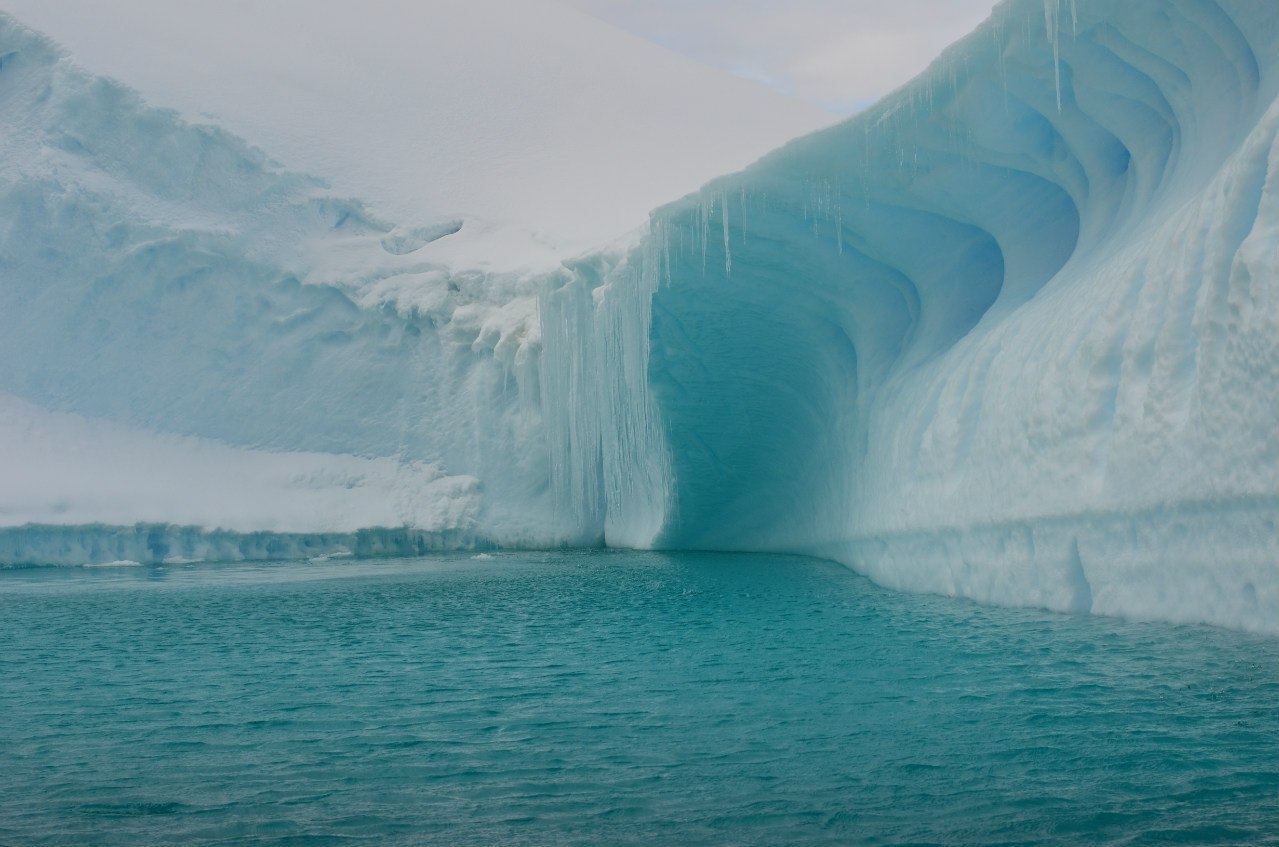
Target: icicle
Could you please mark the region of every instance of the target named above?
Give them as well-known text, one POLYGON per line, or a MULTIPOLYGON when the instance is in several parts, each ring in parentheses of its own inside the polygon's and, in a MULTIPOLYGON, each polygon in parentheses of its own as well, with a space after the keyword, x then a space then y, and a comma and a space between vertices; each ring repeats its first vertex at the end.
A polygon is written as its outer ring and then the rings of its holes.
POLYGON ((842 181, 842 176, 836 178, 835 187, 835 213, 836 233, 837 251, 840 256, 844 253, 843 235, 843 222, 842 203, 845 195, 843 190, 842 181))
POLYGON ((1009 110, 1009 100, 1007 62, 1007 40, 1004 29, 1004 17, 999 17, 993 20, 992 29, 998 60, 998 64, 1005 115, 1009 110))
POLYGON ((710 214, 708 203, 704 198, 699 201, 700 221, 700 236, 702 271, 704 277, 707 266, 707 256, 709 236, 710 214))
POLYGON ((668 286, 672 283, 673 271, 673 267, 672 250, 669 229, 669 223, 667 223, 664 228, 665 262, 665 269, 666 277, 665 281, 668 286))
POLYGON ((1060 45, 1060 34, 1059 30, 1060 18, 1060 11, 1057 0, 1044 0, 1045 25, 1048 37, 1053 49, 1054 71, 1056 94, 1056 103, 1058 114, 1062 109, 1060 45))
POLYGON ((723 230, 723 238, 725 261, 725 272, 726 276, 731 275, 731 267, 732 261, 730 245, 730 228, 728 205, 728 194, 726 190, 721 193, 722 224, 723 230))

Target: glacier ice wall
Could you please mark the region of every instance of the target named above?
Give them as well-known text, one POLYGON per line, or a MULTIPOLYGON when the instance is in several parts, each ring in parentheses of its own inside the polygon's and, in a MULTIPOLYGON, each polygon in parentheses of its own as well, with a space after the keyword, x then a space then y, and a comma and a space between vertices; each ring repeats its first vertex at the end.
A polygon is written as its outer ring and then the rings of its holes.
POLYGON ((658 461, 670 488, 651 499, 665 513, 651 542, 657 546, 809 552, 844 561, 886 585, 1008 603, 1279 630, 1279 107, 1279 15, 1264 0, 1135 0, 1126 3, 1013 1, 916 79, 871 110, 839 126, 796 140, 749 169, 655 213, 647 249, 654 258, 646 379, 665 448, 658 461))
MULTIPOLYGON (((515 274, 498 276, 452 269, 420 259, 419 247, 455 232, 458 224, 408 228, 375 219, 356 201, 337 197, 316 179, 285 171, 262 152, 214 126, 192 126, 112 81, 85 74, 45 39, 0 14, 0 401, 5 477, 0 486, 0 526, 133 522, 191 525, 245 532, 315 532, 316 503, 342 503, 367 526, 406 527, 509 544, 592 543, 559 515, 549 492, 548 454, 537 401, 535 284, 515 274), (47 432, 67 434, 66 448, 51 450, 47 432)), ((42 555, 28 543, 24 562, 42 555)), ((327 532, 362 528, 326 525, 327 532)))

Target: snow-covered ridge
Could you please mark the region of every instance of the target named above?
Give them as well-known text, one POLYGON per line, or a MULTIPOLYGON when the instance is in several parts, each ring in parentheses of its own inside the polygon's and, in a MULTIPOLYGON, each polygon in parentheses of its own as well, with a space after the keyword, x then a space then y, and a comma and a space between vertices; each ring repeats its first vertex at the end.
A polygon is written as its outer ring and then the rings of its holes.
POLYGON ((286 171, 260 151, 216 127, 196 126, 146 104, 134 91, 79 70, 48 41, 0 15, 0 270, 0 403, 5 480, 0 524, 126 522, 192 524, 237 531, 309 531, 404 525, 436 531, 476 531, 477 477, 483 478, 486 507, 500 515, 505 494, 512 496, 502 541, 536 541, 565 531, 530 495, 546 476, 535 419, 536 284, 528 274, 456 270, 421 257, 421 247, 451 238, 456 226, 400 227, 375 219, 359 202, 336 197, 315 178, 286 171), (304 473, 314 484, 292 485, 290 474, 304 473))
POLYGON ((323 179, 336 195, 358 198, 376 215, 413 229, 456 218, 468 223, 461 237, 446 239, 424 251, 436 263, 507 270, 534 264, 544 268, 644 224, 649 210, 727 170, 739 168, 795 135, 827 125, 835 118, 810 106, 703 66, 612 27, 555 0, 366 0, 357 4, 320 0, 273 0, 268 4, 213 0, 4 0, 0 8, 58 41, 82 67, 136 89, 151 106, 173 108, 188 123, 211 123, 261 149, 290 169, 323 179))

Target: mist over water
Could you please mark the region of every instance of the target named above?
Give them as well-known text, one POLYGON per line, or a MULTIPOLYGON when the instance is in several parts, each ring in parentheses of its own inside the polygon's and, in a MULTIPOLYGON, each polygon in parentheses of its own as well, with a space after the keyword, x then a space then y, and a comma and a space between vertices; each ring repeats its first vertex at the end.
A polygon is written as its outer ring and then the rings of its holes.
POLYGON ((0 580, 0 844, 862 844, 1129 843, 1143 841, 1279 844, 1279 641, 1236 632, 977 606, 965 601, 891 593, 831 562, 763 555, 574 552, 390 561, 1 571, 0 580))

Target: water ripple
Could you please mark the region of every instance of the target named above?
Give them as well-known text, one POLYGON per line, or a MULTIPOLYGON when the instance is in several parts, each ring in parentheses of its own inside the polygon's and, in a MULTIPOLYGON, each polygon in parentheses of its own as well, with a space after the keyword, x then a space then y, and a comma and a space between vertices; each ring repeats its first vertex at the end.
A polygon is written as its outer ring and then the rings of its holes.
POLYGON ((826 562, 772 556, 563 553, 331 565, 324 568, 202 565, 169 571, 0 574, 0 845, 661 844, 1135 844, 1152 842, 1279 844, 1279 641, 1217 630, 983 608, 960 601, 892 594, 826 562))

